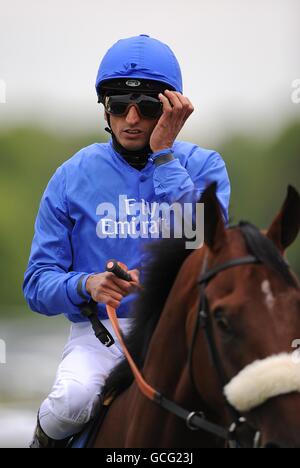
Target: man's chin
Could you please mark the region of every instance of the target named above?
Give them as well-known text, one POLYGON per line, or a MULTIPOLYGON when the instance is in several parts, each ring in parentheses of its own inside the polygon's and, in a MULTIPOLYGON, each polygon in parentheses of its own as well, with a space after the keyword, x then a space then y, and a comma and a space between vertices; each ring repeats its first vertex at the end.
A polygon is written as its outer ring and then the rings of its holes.
POLYGON ((128 151, 137 151, 141 150, 145 147, 147 143, 143 142, 131 142, 125 141, 127 142, 121 141, 121 145, 128 151))

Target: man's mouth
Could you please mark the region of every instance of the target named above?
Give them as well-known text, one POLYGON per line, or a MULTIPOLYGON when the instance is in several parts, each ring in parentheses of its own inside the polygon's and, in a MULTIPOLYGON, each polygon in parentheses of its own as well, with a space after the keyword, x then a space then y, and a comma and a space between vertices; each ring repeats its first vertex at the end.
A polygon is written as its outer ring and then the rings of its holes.
POLYGON ((132 129, 131 129, 124 130, 124 133, 126 133, 130 135, 138 135, 142 133, 142 131, 141 131, 137 129, 137 130, 132 129))

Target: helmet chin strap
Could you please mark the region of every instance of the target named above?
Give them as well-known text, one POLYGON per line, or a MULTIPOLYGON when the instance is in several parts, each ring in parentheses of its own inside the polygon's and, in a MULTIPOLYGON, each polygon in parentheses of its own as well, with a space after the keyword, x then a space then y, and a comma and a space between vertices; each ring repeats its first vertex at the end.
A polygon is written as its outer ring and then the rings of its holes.
POLYGON ((142 170, 146 166, 149 156, 152 152, 150 145, 148 144, 143 148, 139 150, 135 151, 134 150, 130 151, 125 148, 119 143, 112 130, 110 124, 110 116, 107 112, 106 114, 108 125, 105 129, 112 137, 114 149, 133 167, 138 170, 142 170))

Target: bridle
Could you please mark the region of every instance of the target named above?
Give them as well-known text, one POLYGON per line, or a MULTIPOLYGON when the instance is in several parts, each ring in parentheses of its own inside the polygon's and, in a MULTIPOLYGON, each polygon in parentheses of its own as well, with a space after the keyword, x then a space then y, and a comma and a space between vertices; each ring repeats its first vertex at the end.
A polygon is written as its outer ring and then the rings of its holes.
MULTIPOLYGON (((204 331, 209 352, 213 366, 216 371, 220 386, 223 389, 229 380, 226 376, 215 341, 212 317, 206 293, 206 289, 209 283, 220 273, 235 267, 252 264, 261 264, 260 260, 253 256, 246 256, 231 260, 224 263, 211 269, 207 270, 208 256, 207 253, 204 259, 202 271, 198 282, 200 289, 199 309, 197 315, 188 356, 188 366, 190 379, 195 389, 197 388, 193 374, 192 360, 197 336, 200 330, 204 331)), ((231 447, 238 447, 240 444, 238 439, 240 434, 244 433, 249 434, 253 434, 253 447, 258 443, 259 433, 254 433, 244 417, 226 401, 227 408, 233 421, 227 433, 226 439, 231 447)), ((220 431, 208 431, 213 434, 220 437, 220 431)), ((191 417, 189 421, 191 427, 193 424, 191 417)), ((203 413, 199 413, 204 418, 203 413)))

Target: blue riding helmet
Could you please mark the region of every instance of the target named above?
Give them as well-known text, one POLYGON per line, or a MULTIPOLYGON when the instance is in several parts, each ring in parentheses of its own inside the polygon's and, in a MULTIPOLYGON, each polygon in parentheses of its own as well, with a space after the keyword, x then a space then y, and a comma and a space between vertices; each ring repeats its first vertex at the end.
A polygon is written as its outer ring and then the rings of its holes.
POLYGON ((100 65, 96 81, 96 89, 98 97, 98 102, 102 102, 106 90, 119 90, 140 93, 148 93, 156 94, 168 89, 183 93, 182 77, 179 64, 172 50, 165 44, 147 35, 138 36, 120 40, 109 49, 103 58, 100 65))

